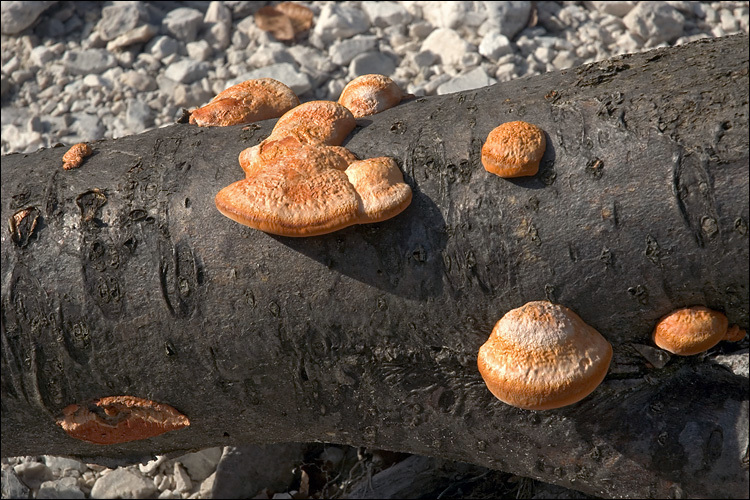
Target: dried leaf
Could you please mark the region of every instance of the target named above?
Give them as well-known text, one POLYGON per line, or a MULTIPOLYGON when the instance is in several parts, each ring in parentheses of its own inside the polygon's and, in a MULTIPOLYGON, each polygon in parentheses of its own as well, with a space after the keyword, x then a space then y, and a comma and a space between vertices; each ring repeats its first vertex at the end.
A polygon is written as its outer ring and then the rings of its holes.
POLYGON ((277 9, 273 6, 264 6, 255 13, 255 21, 257 26, 261 29, 265 31, 271 32, 274 37, 278 40, 286 41, 294 39, 295 33, 291 19, 285 14, 277 9))
POLYGON ((286 15, 291 21, 295 35, 310 29, 313 23, 314 14, 310 9, 302 5, 292 2, 283 2, 283 3, 276 5, 276 9, 286 15))

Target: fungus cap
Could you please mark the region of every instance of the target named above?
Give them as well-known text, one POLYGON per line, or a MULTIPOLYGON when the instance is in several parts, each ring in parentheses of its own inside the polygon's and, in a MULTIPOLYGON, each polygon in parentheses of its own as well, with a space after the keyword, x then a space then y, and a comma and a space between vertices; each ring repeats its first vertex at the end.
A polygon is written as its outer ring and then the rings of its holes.
POLYGON ((522 121, 516 121, 503 124, 490 131, 481 151, 481 161, 486 170, 501 177, 508 178, 535 175, 538 171, 540 161, 544 154, 546 147, 546 140, 544 132, 538 126, 522 121))
POLYGON ((240 163, 247 177, 222 189, 216 196, 215 203, 221 213, 237 222, 269 233, 287 236, 313 236, 332 232, 353 224, 379 222, 395 216, 408 206, 412 197, 411 188, 404 182, 402 173, 393 159, 384 157, 359 161, 345 147, 303 143, 295 136, 287 136, 282 139, 268 139, 257 146, 244 150, 240 155, 240 163))
POLYGON ((312 236, 332 232, 355 223, 357 216, 358 200, 357 195, 342 168, 333 166, 342 160, 340 156, 328 153, 322 148, 304 144, 290 156, 284 156, 257 169, 245 179, 234 183, 220 190, 215 199, 216 206, 222 214, 240 223, 269 233, 286 236, 312 236))
POLYGON ((724 340, 732 342, 737 342, 743 339, 746 335, 746 331, 742 329, 737 325, 733 325, 729 327, 725 336, 724 340))
POLYGON ((70 437, 96 444, 116 444, 153 437, 172 430, 176 430, 190 425, 189 419, 169 405, 131 396, 112 396, 95 400, 89 405, 72 404, 63 409, 63 419, 56 421, 70 437))
POLYGON ((393 217, 403 211, 410 204, 412 197, 412 191, 409 185, 405 183, 401 172, 393 158, 387 157, 378 157, 352 162, 345 171, 350 183, 354 186, 360 201, 358 210, 360 223, 379 222, 393 217))
MULTIPOLYGON (((296 136, 287 136, 281 139, 266 139, 259 144, 241 151, 238 158, 240 165, 247 177, 252 176, 264 166, 277 161, 303 161, 306 152, 308 158, 311 151, 309 145, 304 146, 296 136), (295 159, 302 154, 303 159, 295 159)), ((357 157, 346 148, 339 146, 329 146, 319 143, 317 152, 324 156, 326 165, 339 170, 345 170, 350 163, 357 161, 357 157)))
POLYGON ((337 102, 350 110, 355 118, 359 118, 378 113, 395 106, 400 103, 405 94, 393 80, 386 76, 378 74, 367 74, 356 78, 348 83, 344 88, 337 102))
POLYGON ((280 117, 268 139, 278 139, 291 135, 297 137, 301 142, 312 143, 323 143, 327 145, 341 145, 346 137, 356 126, 356 122, 351 112, 343 106, 333 101, 312 101, 302 104, 290 110, 280 117))
POLYGON ((654 342, 657 346, 674 354, 686 356, 696 354, 707 350, 723 340, 736 341, 744 338, 744 332, 736 326, 729 328, 728 320, 723 313, 701 306, 695 306, 676 310, 662 318, 657 324, 652 334, 654 342))
POLYGON ((221 92, 207 105, 192 111, 189 119, 189 123, 201 126, 227 126, 254 122, 279 117, 301 103, 293 90, 281 82, 270 78, 263 78, 244 81, 228 88, 221 92))
POLYGON ((478 368, 489 390, 501 401, 520 408, 539 410, 558 408, 580 401, 594 390, 605 377, 612 357, 612 347, 599 332, 585 323, 581 318, 568 308, 545 301, 533 301, 508 312, 498 321, 486 343, 479 349, 478 368))
POLYGON ((70 148, 63 156, 63 169, 68 170, 80 167, 84 158, 92 154, 92 150, 88 144, 84 143, 77 143, 70 148))

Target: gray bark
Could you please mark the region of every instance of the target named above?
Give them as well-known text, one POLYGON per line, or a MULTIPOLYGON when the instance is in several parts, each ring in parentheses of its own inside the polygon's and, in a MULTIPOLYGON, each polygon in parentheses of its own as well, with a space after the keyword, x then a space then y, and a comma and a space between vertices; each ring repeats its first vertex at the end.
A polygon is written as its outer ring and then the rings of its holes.
POLYGON ((25 208, 30 209, 15 231, 2 230, 2 456, 48 454, 137 458, 151 453, 250 443, 325 441, 408 452, 483 465, 605 497, 743 497, 748 489, 748 379, 746 341, 738 345, 723 343, 703 356, 670 359, 661 370, 640 355, 658 318, 678 307, 700 304, 725 312, 732 323, 748 328, 748 37, 736 36, 639 54, 450 95, 416 99, 362 121, 345 145, 360 157, 395 157, 415 195, 410 207, 394 219, 318 237, 297 239, 272 236, 237 224, 217 212, 213 199, 219 189, 242 177, 237 154, 268 136, 274 121, 248 127, 202 128, 180 124, 130 137, 93 143, 94 154, 78 170, 62 171, 62 147, 2 157, 2 221, 25 208), (571 307, 614 345, 614 360, 604 383, 581 403, 551 411, 526 411, 505 405, 488 393, 476 368, 476 353, 496 322, 508 310, 541 298, 571 307), (99 446, 71 439, 54 423, 63 406, 109 395, 133 395, 172 405, 191 419, 191 427, 123 445, 99 446), (484 172, 479 159, 483 139, 497 124, 520 119, 536 124, 549 135, 540 173, 533 178, 505 180, 484 172))

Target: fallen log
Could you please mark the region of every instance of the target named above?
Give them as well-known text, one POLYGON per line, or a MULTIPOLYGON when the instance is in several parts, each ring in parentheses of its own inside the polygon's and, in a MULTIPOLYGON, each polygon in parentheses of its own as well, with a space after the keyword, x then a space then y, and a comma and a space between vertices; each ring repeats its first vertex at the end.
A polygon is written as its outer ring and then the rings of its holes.
POLYGON ((2 157, 2 220, 12 221, 2 234, 2 456, 47 454, 138 459, 151 453, 253 443, 325 441, 407 452, 479 464, 606 497, 742 497, 748 489, 748 384, 746 339, 738 345, 722 343, 705 355, 668 359, 649 342, 657 318, 681 306, 700 304, 725 312, 731 322, 748 329, 748 36, 735 36, 651 51, 451 95, 416 99, 359 122, 345 146, 359 157, 394 156, 415 194, 410 207, 394 219, 311 238, 276 237, 236 224, 216 211, 213 199, 218 190, 241 177, 237 154, 268 136, 274 120, 246 127, 200 128, 183 123, 129 137, 92 143, 93 154, 77 170, 62 170, 63 147, 2 157), (476 368, 476 353, 498 319, 510 309, 541 298, 568 306, 604 335, 614 348, 614 360, 604 383, 582 402, 554 411, 527 411, 505 405, 489 394, 476 368), (191 426, 146 440, 104 446, 73 440, 55 422, 67 405, 122 394, 168 404, 189 418, 191 426), (547 149, 536 177, 505 180, 485 172, 479 160, 483 139, 498 124, 519 119, 538 125, 547 133, 547 149))

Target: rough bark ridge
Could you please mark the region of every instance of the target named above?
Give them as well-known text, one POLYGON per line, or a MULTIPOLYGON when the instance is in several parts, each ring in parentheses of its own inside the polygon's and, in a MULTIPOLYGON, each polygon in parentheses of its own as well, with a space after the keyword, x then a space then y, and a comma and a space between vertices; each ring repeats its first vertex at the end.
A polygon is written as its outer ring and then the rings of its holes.
POLYGON ((204 129, 182 124, 112 141, 93 143, 94 154, 76 171, 61 169, 62 147, 2 158, 2 220, 15 218, 14 231, 2 230, 2 455, 64 454, 115 457, 251 442, 324 441, 397 450, 476 463, 603 496, 661 497, 670 496, 741 497, 748 488, 748 383, 746 371, 724 369, 748 358, 726 342, 708 355, 673 359, 660 371, 637 353, 660 316, 682 305, 701 304, 726 312, 731 322, 748 328, 748 37, 738 36, 648 52, 452 95, 417 99, 362 121, 346 145, 360 157, 395 156, 415 194, 412 205, 395 219, 309 239, 274 237, 234 223, 214 209, 214 194, 242 175, 236 156, 268 135, 274 121, 253 126, 204 129), (476 353, 498 318, 508 310, 537 299, 548 299, 571 308, 612 342, 616 354, 609 375, 593 395, 575 405, 554 411, 525 411, 502 404, 487 391, 476 369, 476 353), (98 446, 70 439, 53 421, 67 404, 110 395, 133 395, 172 405, 192 420, 189 428, 122 445, 98 446), (485 172, 479 160, 482 141, 497 124, 521 118, 546 130, 548 147, 538 176, 506 181, 485 172))

